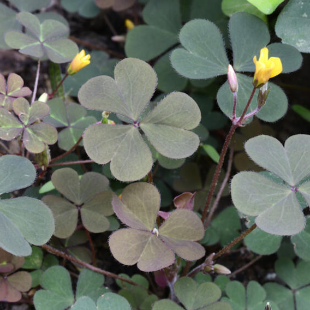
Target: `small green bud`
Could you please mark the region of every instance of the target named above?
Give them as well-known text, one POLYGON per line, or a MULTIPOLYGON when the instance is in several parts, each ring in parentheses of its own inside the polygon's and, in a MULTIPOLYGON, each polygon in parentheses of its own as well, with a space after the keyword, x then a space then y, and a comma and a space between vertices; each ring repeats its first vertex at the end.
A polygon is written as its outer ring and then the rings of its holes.
POLYGON ((46 144, 45 149, 43 152, 36 154, 35 155, 35 160, 40 167, 44 170, 47 168, 51 160, 50 151, 48 146, 46 144))

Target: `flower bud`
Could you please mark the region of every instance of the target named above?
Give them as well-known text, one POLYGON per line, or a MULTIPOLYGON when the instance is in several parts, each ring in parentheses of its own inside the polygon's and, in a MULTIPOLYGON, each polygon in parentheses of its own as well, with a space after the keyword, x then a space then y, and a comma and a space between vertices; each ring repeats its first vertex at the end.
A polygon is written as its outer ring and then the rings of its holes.
POLYGON ((135 25, 131 20, 127 19, 125 21, 125 25, 128 31, 134 28, 135 26, 135 25))
POLYGON ((231 271, 227 268, 224 266, 217 264, 216 263, 213 267, 215 273, 216 272, 218 274, 222 275, 226 275, 231 274, 231 271))
POLYGON ((72 75, 76 73, 86 66, 90 64, 90 55, 85 55, 85 51, 83 49, 81 52, 77 54, 70 64, 67 70, 67 74, 72 75))
POLYGON ((269 302, 268 301, 265 307, 265 310, 272 310, 272 309, 269 302))
POLYGON ((47 93, 43 93, 39 98, 38 101, 46 103, 48 101, 48 97, 49 97, 47 93))
POLYGON ((36 154, 35 155, 35 159, 36 163, 40 166, 42 170, 46 170, 51 160, 50 151, 48 146, 46 144, 44 151, 40 153, 36 154))
POLYGON ((111 39, 112 41, 117 42, 125 42, 126 38, 126 36, 124 35, 114 35, 116 36, 112 36, 111 39))
POLYGON ((268 87, 268 82, 266 83, 259 89, 259 93, 257 99, 257 104, 259 108, 263 107, 267 99, 268 95, 270 91, 270 87, 268 87))
POLYGON ((238 90, 238 82, 236 74, 232 66, 229 63, 228 68, 228 72, 227 77, 228 75, 228 80, 231 91, 231 92, 236 93, 238 90))

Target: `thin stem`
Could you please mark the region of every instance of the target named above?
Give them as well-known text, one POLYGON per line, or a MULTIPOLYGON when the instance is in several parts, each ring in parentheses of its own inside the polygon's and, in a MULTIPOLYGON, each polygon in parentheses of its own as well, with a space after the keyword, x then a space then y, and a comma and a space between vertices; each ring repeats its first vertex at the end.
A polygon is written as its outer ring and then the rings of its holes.
POLYGON ((118 275, 101 269, 93 266, 72 256, 58 250, 48 245, 42 245, 41 247, 43 248, 50 253, 64 258, 72 262, 80 265, 88 269, 103 275, 111 277, 136 286, 140 286, 139 284, 133 281, 126 278, 124 278, 118 275))
POLYGON ((90 234, 88 230, 85 227, 85 230, 90 246, 92 253, 92 258, 93 264, 96 268, 97 263, 96 262, 96 255, 94 245, 90 234))
POLYGON ((72 148, 63 154, 51 160, 50 163, 51 164, 56 161, 61 159, 69 154, 73 151, 74 151, 75 148, 78 147, 79 143, 82 141, 83 137, 84 136, 81 136, 72 148))
POLYGON ((214 260, 218 258, 234 246, 239 242, 245 238, 248 234, 254 230, 257 226, 256 224, 253 224, 251 227, 244 232, 238 237, 235 239, 225 247, 217 253, 215 255, 213 258, 214 260))
POLYGON ((204 263, 196 267, 187 274, 186 277, 193 277, 205 267, 207 265, 204 263))
POLYGON ((226 174, 219 190, 215 200, 211 208, 207 218, 204 225, 206 230, 206 227, 208 227, 211 221, 213 215, 218 205, 221 198, 226 185, 229 179, 231 171, 233 161, 233 157, 234 153, 233 147, 231 147, 230 150, 229 157, 226 174))
POLYGON ((262 107, 257 107, 255 110, 245 115, 244 119, 247 119, 253 116, 259 112, 261 108, 262 107))
POLYGON ((47 166, 50 167, 62 166, 71 165, 75 165, 80 164, 78 165, 83 164, 94 163, 94 161, 92 160, 83 160, 79 161, 73 161, 69 162, 57 163, 49 165, 47 166))
POLYGON ((232 137, 236 129, 241 125, 248 108, 249 107, 255 93, 256 89, 254 86, 251 94, 247 103, 241 116, 238 120, 232 120, 232 125, 228 134, 227 135, 221 152, 219 161, 214 175, 212 181, 209 193, 207 199, 205 207, 203 211, 201 220, 204 224, 205 218, 206 218, 213 194, 215 190, 220 173, 223 165, 224 159, 232 137))
POLYGON ((260 255, 256 257, 251 261, 247 264, 238 269, 229 275, 227 276, 230 278, 241 272, 245 270, 249 267, 255 263, 261 258, 262 258, 262 255, 260 255))
POLYGON ((155 184, 153 182, 153 178, 152 171, 151 169, 148 174, 148 183, 153 184, 155 184))
POLYGON ((8 148, 5 144, 0 141, 0 146, 9 154, 11 154, 10 150, 8 148))
POLYGON ((110 21, 107 15, 105 14, 107 13, 103 13, 103 16, 106 23, 108 27, 114 36, 117 36, 118 35, 116 31, 110 21))
POLYGON ((56 87, 54 91, 49 95, 49 99, 53 99, 54 96, 57 92, 59 88, 63 83, 68 76, 70 74, 66 73, 65 75, 56 87))
POLYGON ((207 199, 205 207, 203 211, 201 221, 204 223, 205 220, 207 215, 211 200, 216 187, 217 183, 223 164, 226 153, 233 135, 238 126, 238 124, 233 124, 230 129, 229 133, 227 135, 221 152, 219 161, 214 175, 212 181, 209 193, 207 199))
POLYGON ((191 261, 187 261, 182 273, 182 276, 186 276, 188 273, 190 269, 192 262, 191 261))
POLYGON ((247 111, 250 105, 255 93, 256 89, 257 88, 253 87, 251 94, 247 103, 241 116, 238 120, 237 124, 240 126, 242 125, 242 121, 243 121, 247 111))
POLYGON ((237 99, 237 92, 233 92, 234 100, 233 109, 232 118, 233 120, 236 119, 236 113, 237 99))
POLYGON ((32 99, 31 103, 33 103, 35 100, 37 92, 38 84, 39 77, 40 73, 40 59, 39 57, 38 62, 36 76, 35 81, 33 93, 32 99))
MULTIPOLYGON (((76 148, 76 150, 79 160, 82 161, 81 152, 80 154, 80 149, 78 148, 76 148)), ((84 173, 88 172, 87 171, 87 170, 82 162, 81 164, 80 162, 80 165, 84 173)))

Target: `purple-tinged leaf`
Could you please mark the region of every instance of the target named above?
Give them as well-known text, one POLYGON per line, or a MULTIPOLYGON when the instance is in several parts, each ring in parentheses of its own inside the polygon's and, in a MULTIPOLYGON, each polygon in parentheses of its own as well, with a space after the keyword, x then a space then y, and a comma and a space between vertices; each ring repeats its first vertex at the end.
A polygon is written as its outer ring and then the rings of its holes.
POLYGON ((184 240, 195 241, 202 239, 204 235, 204 230, 203 225, 199 217, 193 212, 189 210, 183 209, 179 209, 173 212, 172 212, 168 219, 163 223, 159 229, 159 235, 164 236, 171 238, 184 240))
POLYGON ((31 276, 28 272, 24 271, 19 271, 8 277, 8 281, 10 284, 12 286, 19 291, 24 292, 30 290, 32 282, 32 278, 31 276))
POLYGON ((160 211, 158 212, 158 216, 159 216, 166 220, 167 218, 168 220, 168 216, 169 217, 171 213, 170 212, 160 211))
POLYGON ((185 192, 178 196, 174 198, 174 204, 177 209, 187 209, 192 211, 194 206, 194 201, 196 193, 185 192))
POLYGON ((10 263, 7 263, 3 265, 0 265, 0 273, 12 273, 10 272, 14 271, 14 265, 10 263))
POLYGON ((179 256, 184 259, 190 261, 192 261, 197 260, 201 258, 205 255, 205 250, 203 246, 196 242, 186 240, 176 239, 169 237, 161 236, 160 234, 160 238, 166 245, 168 247, 179 256))
POLYGON ((7 95, 6 94, 6 82, 5 78, 1 73, 0 76, 0 93, 7 95))
POLYGON ((29 104, 27 100, 23 98, 16 98, 18 99, 14 100, 12 105, 14 113, 19 117, 20 121, 26 125, 27 125, 29 118, 29 104))

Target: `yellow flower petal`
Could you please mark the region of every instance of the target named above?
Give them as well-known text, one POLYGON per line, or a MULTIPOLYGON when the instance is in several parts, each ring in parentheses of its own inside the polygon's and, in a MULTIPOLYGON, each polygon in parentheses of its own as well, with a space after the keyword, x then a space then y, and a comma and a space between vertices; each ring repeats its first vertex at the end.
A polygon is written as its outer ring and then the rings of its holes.
POLYGON ((90 64, 90 55, 85 55, 85 50, 82 50, 81 52, 77 54, 70 64, 67 70, 68 75, 72 75, 76 73, 89 64, 90 64))
POLYGON ((271 57, 270 60, 274 65, 273 69, 271 73, 271 77, 269 78, 271 78, 280 74, 283 70, 281 59, 277 57, 271 57))

